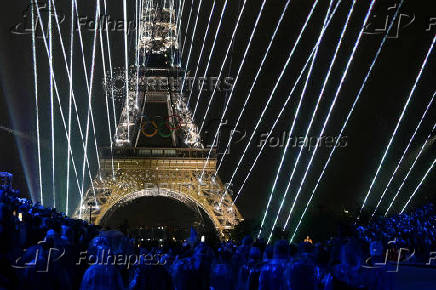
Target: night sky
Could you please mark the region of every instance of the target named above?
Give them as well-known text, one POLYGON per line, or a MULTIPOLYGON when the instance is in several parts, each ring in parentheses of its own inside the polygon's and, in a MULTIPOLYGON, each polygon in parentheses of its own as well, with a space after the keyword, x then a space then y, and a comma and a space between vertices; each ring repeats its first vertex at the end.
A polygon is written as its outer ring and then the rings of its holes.
MULTIPOLYGON (((401 10, 401 23, 397 21, 364 92, 344 133, 347 146, 337 150, 300 231, 301 235, 310 234, 316 237, 324 231, 331 231, 346 209, 354 214, 359 208, 405 103, 436 30, 436 3, 430 0, 418 1, 407 0, 401 10)), ((28 22, 29 0, 4 2, 0 22, 0 171, 9 171, 15 174, 15 187, 38 197, 38 168, 36 156, 36 134, 31 37, 30 33, 19 33, 28 22), (14 132, 1 128, 11 128, 14 132)), ((231 146, 231 151, 219 173, 224 183, 228 181, 234 169, 313 3, 306 0, 293 0, 282 24, 238 130, 247 133, 246 138, 231 146)), ((355 97, 383 36, 375 30, 382 28, 387 17, 391 17, 394 10, 388 9, 398 2, 379 0, 362 40, 324 135, 336 137, 355 97)), ((329 1, 321 0, 281 82, 258 132, 237 176, 233 188, 237 191, 259 149, 261 134, 269 131, 318 36, 329 1)), ((415 93, 368 202, 369 208, 373 207, 381 194, 428 103, 435 90, 436 54, 434 50, 415 93)), ((227 120, 230 129, 234 125, 286 1, 269 0, 266 5, 233 98, 227 120)), ((323 41, 293 135, 303 137, 352 1, 343 0, 323 41)), ((264 211, 283 147, 266 147, 236 205, 245 218, 259 220, 264 211)), ((335 66, 309 136, 318 135, 369 5, 368 1, 358 1, 335 66)), ((37 48, 44 186, 47 191, 47 199, 51 200, 49 81, 47 55, 40 38, 37 48)), ((235 77, 262 0, 249 0, 231 51, 231 58, 225 68, 226 76, 235 77)), ((96 139, 99 146, 107 146, 109 142, 104 95, 102 85, 101 52, 97 43, 93 104, 97 129, 96 139)), ((211 64, 209 76, 217 76, 243 1, 230 1, 211 64)), ((56 102, 56 179, 59 199, 63 201, 65 189, 66 155, 65 135, 56 102)), ((418 151, 436 120, 436 105, 434 104, 423 123, 400 170, 400 177, 395 179, 388 196, 398 187, 418 151)), ((74 53, 73 82, 83 126, 87 108, 87 96, 77 32, 74 53)), ((322 147, 318 152, 291 221, 294 226, 331 149, 322 147)), ((54 29, 54 67, 65 115, 68 111, 68 83, 58 37, 54 29)), ((435 157, 436 150, 434 144, 422 156, 398 200, 403 204, 435 157)), ((297 89, 272 135, 279 136, 289 130, 302 88, 301 84, 297 89)), ((198 57, 212 1, 203 1, 197 33, 194 40, 192 61, 198 57)), ((434 199, 436 175, 433 171, 410 206, 416 207, 434 199)), ((113 66, 123 67, 123 32, 110 32, 113 66)), ((69 48, 70 1, 60 0, 55 2, 59 14, 66 18, 61 25, 65 45, 69 48)), ((277 187, 280 194, 284 191, 299 148, 290 148, 277 187)), ((224 0, 218 0, 201 66, 203 72, 224 0)), ((207 121, 219 120, 227 96, 225 91, 216 95, 207 121)), ((293 198, 311 153, 305 150, 292 183, 290 196, 293 198)), ((79 1, 79 15, 94 18, 95 1, 79 1)), ((108 13, 114 19, 122 19, 122 1, 108 1, 108 13)), ((91 61, 93 32, 84 30, 85 54, 88 68, 91 61)), ((211 93, 201 95, 198 116, 203 116, 211 93)), ((96 164, 95 150, 92 143, 89 150, 91 163, 96 164)), ((80 138, 77 131, 73 137, 73 145, 80 149, 80 138)), ((219 150, 226 144, 229 128, 220 141, 219 150)), ((189 9, 185 8, 182 25, 186 25, 189 9)), ((134 1, 130 1, 129 20, 133 15, 134 1)), ((288 213, 291 199, 288 198, 284 212, 288 213)), ((275 210, 279 206, 276 199, 271 206, 275 210)), ((192 74, 195 69, 191 60, 189 69, 192 74)), ((72 199, 77 201, 78 193, 74 190, 72 199)), ((81 169, 81 157, 76 159, 81 169)), ((193 30, 192 20, 188 32, 193 30)), ((133 45, 131 33, 129 42, 133 45)))

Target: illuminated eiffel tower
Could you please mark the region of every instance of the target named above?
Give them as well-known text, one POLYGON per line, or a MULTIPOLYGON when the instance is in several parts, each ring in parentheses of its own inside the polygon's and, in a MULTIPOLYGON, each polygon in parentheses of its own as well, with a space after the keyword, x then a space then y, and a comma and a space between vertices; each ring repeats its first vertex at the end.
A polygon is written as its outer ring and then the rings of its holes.
POLYGON ((128 69, 128 91, 124 85, 126 81, 126 72, 124 68, 115 72, 113 79, 106 84, 106 89, 123 99, 123 107, 114 139, 114 148, 100 148, 100 158, 101 170, 84 196, 82 204, 75 212, 75 216, 86 219, 90 216, 93 223, 104 225, 118 208, 125 206, 137 198, 162 196, 175 199, 196 210, 200 207, 210 219, 221 239, 225 238, 230 230, 242 220, 241 216, 225 186, 216 174, 216 151, 212 151, 211 158, 207 161, 208 149, 203 146, 196 126, 179 87, 175 88, 171 83, 180 79, 181 71, 178 58, 179 48, 177 35, 178 29, 175 10, 171 7, 156 6, 147 8, 147 15, 139 29, 138 63, 128 69), (199 180, 204 168, 206 174, 199 180))

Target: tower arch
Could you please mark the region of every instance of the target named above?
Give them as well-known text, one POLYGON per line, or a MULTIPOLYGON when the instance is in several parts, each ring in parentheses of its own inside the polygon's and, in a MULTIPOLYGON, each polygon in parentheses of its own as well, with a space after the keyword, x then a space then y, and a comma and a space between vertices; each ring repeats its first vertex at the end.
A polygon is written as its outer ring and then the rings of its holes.
MULTIPOLYGON (((137 198, 149 196, 160 196, 175 199, 191 207, 197 206, 202 209, 212 222, 217 232, 222 239, 227 237, 229 231, 243 219, 237 208, 233 203, 231 196, 215 172, 216 158, 211 158, 205 165, 208 149, 176 148, 160 148, 155 150, 150 148, 147 152, 142 148, 128 148, 126 152, 120 150, 113 160, 116 169, 113 175, 111 158, 101 158, 102 174, 95 179, 92 186, 88 190, 82 203, 82 207, 77 207, 73 217, 86 219, 91 215, 91 222, 99 225, 104 224, 105 219, 116 209, 137 198), (205 173, 201 182, 199 178, 204 167, 205 173), (172 157, 168 157, 169 152, 174 153, 172 157), (136 158, 129 157, 132 153, 136 158), (150 156, 146 154, 154 152, 150 156)), ((103 155, 106 150, 101 150, 103 155)))

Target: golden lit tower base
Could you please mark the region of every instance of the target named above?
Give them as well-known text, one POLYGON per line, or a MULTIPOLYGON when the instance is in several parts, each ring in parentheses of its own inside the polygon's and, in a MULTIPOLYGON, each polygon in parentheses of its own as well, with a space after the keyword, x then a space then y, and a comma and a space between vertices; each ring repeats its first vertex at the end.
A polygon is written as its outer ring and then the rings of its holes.
MULTIPOLYGON (((87 219, 89 215, 88 204, 94 203, 96 198, 98 206, 91 208, 92 223, 105 225, 104 224, 118 208, 126 205, 137 198, 146 197, 167 197, 180 201, 192 209, 199 207, 207 214, 222 239, 228 237, 227 233, 243 219, 228 193, 219 207, 221 197, 226 189, 219 177, 215 176, 216 158, 211 158, 208 163, 201 184, 199 179, 207 157, 208 149, 178 148, 120 148, 115 150, 114 154, 115 176, 112 176, 112 161, 110 157, 101 159, 102 176, 95 179, 94 186, 96 196, 94 200, 93 189, 89 189, 84 200, 81 214, 83 219, 87 219)), ((110 149, 102 149, 101 154, 110 153, 110 149)), ((75 211, 76 218, 80 216, 80 208, 75 211)))

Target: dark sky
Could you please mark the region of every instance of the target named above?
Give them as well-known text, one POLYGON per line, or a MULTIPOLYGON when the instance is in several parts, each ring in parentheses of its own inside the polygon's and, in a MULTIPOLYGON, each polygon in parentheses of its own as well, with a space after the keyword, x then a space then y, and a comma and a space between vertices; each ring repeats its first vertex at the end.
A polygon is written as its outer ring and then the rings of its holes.
MULTIPOLYGON (((430 23, 436 23, 436 5, 434 1, 415 1, 407 0, 401 11, 403 15, 387 43, 346 130, 347 147, 337 150, 301 230, 312 234, 313 230, 332 225, 345 209, 354 210, 360 206, 386 146, 436 30, 436 24, 427 32, 430 23)), ((24 191, 31 191, 37 197, 37 164, 36 160, 35 125, 31 45, 31 34, 11 34, 11 27, 24 21, 29 1, 7 1, 1 10, 0 25, 0 125, 20 132, 15 135, 0 129, 0 170, 14 172, 16 187, 24 191)), ((229 180, 268 96, 313 3, 306 0, 293 0, 280 29, 246 112, 238 129, 247 132, 247 138, 232 146, 231 153, 220 172, 221 179, 225 182, 229 180)), ((387 9, 397 2, 378 0, 370 26, 363 37, 324 136, 336 136, 355 97, 383 35, 374 33, 374 29, 383 27, 385 18, 393 13, 387 9)), ((423 75, 374 188, 369 204, 373 206, 390 176, 435 89, 436 52, 434 52, 423 75)), ((227 122, 234 124, 286 1, 271 0, 267 3, 232 102, 227 122)), ((343 0, 320 48, 320 52, 294 132, 295 136, 303 137, 352 0, 343 0)), ((322 0, 281 82, 253 143, 258 144, 261 138, 259 134, 268 132, 283 104, 318 35, 329 1, 322 0)), ((266 148, 237 204, 244 217, 257 220, 263 212, 283 148, 266 148)), ((309 136, 317 136, 369 5, 369 1, 358 1, 323 100, 309 136)), ((44 185, 50 190, 50 152, 48 74, 47 58, 41 39, 38 44, 41 127, 44 185)), ((233 46, 230 64, 225 67, 226 75, 235 76, 262 0, 249 0, 233 46)), ((240 1, 230 1, 212 61, 209 76, 217 76, 240 9, 240 1)), ((97 122, 97 141, 100 147, 109 143, 102 83, 103 78, 100 52, 98 48, 93 105, 97 122)), ((57 183, 60 199, 66 182, 60 177, 65 175, 65 139, 58 110, 56 116, 57 183)), ((299 217, 330 150, 323 147, 319 151, 294 214, 299 217)), ((79 103, 80 113, 85 117, 87 97, 76 33, 74 71, 73 75, 75 91, 79 103)), ((432 106, 422 126, 400 172, 404 175, 436 118, 436 106, 432 106)), ((68 98, 68 84, 58 38, 56 33, 55 50, 55 71, 66 115, 68 98)), ((406 185, 400 198, 403 203, 435 156, 434 146, 424 154, 406 185)), ((300 85, 273 133, 278 136, 289 129, 302 87, 300 85)), ((204 1, 193 49, 193 60, 198 57, 212 1, 204 1)), ((111 32, 113 66, 123 66, 123 36, 121 32, 111 32)), ((432 174, 422 187, 412 207, 434 199, 436 174, 432 174)), ((278 186, 280 195, 286 186, 291 168, 298 153, 298 148, 290 148, 278 186)), ((252 145, 235 180, 234 191, 238 189, 259 148, 252 145)), ((62 28, 65 42, 68 47, 69 1, 60 0, 56 2, 58 14, 66 16, 62 28)), ((221 92, 215 97, 208 120, 220 118, 227 93, 221 92)), ((303 174, 310 155, 306 149, 303 155, 292 185, 293 193, 303 174)), ((94 1, 79 1, 79 15, 94 18, 94 1)), ((109 1, 108 11, 113 19, 122 19, 122 1, 109 1)), ((84 30, 85 52, 88 67, 90 62, 93 32, 84 30)), ((219 0, 210 30, 215 32, 223 1, 219 0)), ((204 94, 199 106, 199 117, 204 114, 209 98, 204 94)), ((212 37, 209 33, 205 56, 210 51, 212 37)), ((403 178, 396 178, 393 188, 397 188, 403 178)), ((183 26, 189 11, 185 8, 183 26)), ((95 164, 95 154, 91 154, 90 161, 95 164)), ((287 214, 290 202, 289 198, 285 210, 287 214)), ((276 209, 278 200, 271 205, 276 209)), ((203 56, 202 69, 206 65, 203 56)))

